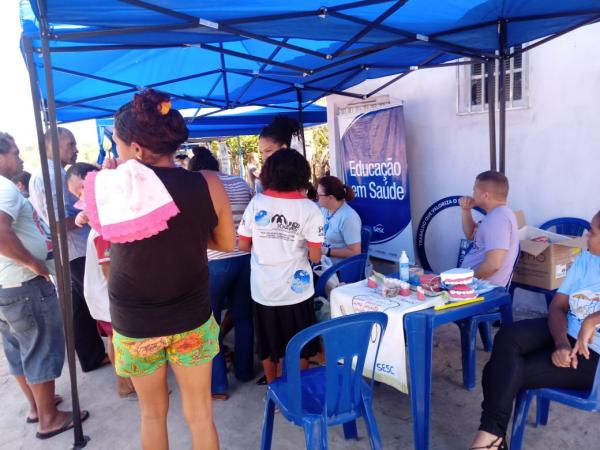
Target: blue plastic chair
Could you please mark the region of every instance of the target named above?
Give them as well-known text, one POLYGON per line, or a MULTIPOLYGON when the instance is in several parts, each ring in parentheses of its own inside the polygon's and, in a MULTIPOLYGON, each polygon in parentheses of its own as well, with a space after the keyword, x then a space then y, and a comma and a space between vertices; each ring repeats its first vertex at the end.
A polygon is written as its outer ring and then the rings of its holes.
MULTIPOLYGON (((562 217, 558 218, 552 219, 542 224, 539 228, 543 230, 552 231, 556 233, 571 236, 582 236, 585 232, 590 230, 591 226, 589 222, 583 219, 571 217, 562 217)), ((531 286, 519 283, 511 283, 509 291, 512 297, 517 288, 534 292, 544 295, 546 302, 548 308, 557 290, 556 289, 552 290, 531 286)))
POLYGON ((590 230, 591 226, 589 222, 583 219, 572 217, 561 217, 559 218, 552 219, 542 224, 539 228, 543 230, 553 231, 556 233, 569 236, 582 236, 585 232, 590 230))
POLYGON ((329 268, 320 276, 315 289, 315 298, 320 296, 326 298, 325 287, 329 279, 336 273, 340 282, 351 283, 359 281, 365 278, 365 268, 368 257, 367 253, 361 253, 361 254, 350 257, 343 260, 329 268))
POLYGON ((361 253, 364 253, 368 254, 369 250, 369 246, 372 238, 372 234, 373 232, 372 227, 367 225, 363 225, 361 228, 361 253))
POLYGON ((377 355, 383 334, 387 325, 387 316, 381 312, 366 312, 341 317, 314 325, 303 330, 294 336, 288 344, 284 360, 284 375, 268 385, 265 404, 261 449, 268 450, 271 446, 275 406, 278 406, 283 417, 304 429, 307 449, 327 449, 327 427, 337 425, 343 425, 345 439, 357 439, 356 418, 364 417, 372 449, 383 449, 372 407, 372 387, 377 355), (326 365, 301 371, 299 366, 301 350, 307 343, 318 336, 322 338, 326 359, 326 365), (371 375, 370 383, 363 379, 363 370, 368 347, 374 336, 376 343, 376 352, 371 375))
POLYGON ((535 426, 542 425, 546 425, 548 421, 550 401, 558 402, 571 407, 591 412, 600 412, 600 363, 596 371, 594 381, 591 390, 577 390, 550 388, 543 388, 524 390, 520 392, 516 399, 511 440, 510 445, 511 450, 521 450, 522 446, 527 418, 530 405, 533 398, 537 397, 537 405, 535 426))

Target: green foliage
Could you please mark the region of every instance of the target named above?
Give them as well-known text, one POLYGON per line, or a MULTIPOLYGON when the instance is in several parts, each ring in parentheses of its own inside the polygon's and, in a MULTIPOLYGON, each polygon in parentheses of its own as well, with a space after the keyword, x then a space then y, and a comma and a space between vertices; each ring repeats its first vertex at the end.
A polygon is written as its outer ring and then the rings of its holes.
MULTIPOLYGON (((245 167, 247 165, 251 154, 254 153, 258 156, 258 136, 254 135, 248 135, 244 136, 240 136, 240 143, 242 150, 242 156, 245 167)), ((240 173, 238 143, 238 137, 232 137, 225 140, 228 150, 228 154, 231 165, 232 174, 239 175, 240 173)))
POLYGON ((319 178, 329 174, 330 170, 329 159, 329 150, 328 129, 326 125, 324 125, 312 128, 312 141, 314 150, 310 161, 313 181, 313 184, 316 184, 319 178))

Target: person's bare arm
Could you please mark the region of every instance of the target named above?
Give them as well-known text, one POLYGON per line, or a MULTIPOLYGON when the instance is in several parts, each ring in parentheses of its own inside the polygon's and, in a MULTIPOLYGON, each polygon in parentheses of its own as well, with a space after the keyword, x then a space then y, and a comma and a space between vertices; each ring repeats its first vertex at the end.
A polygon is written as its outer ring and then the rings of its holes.
POLYGON ((251 250, 252 244, 252 240, 247 238, 244 238, 240 237, 239 242, 239 249, 242 251, 246 252, 250 252, 251 250))
POLYGON ((502 266, 509 251, 502 249, 494 249, 496 250, 491 250, 485 253, 485 257, 483 262, 479 265, 475 271, 475 277, 479 278, 484 280, 489 278, 497 272, 502 266))
POLYGON ((572 349, 567 334, 567 320, 566 316, 569 308, 569 297, 565 294, 557 293, 550 304, 548 314, 548 327, 554 341, 556 349, 552 355, 552 360, 555 366, 568 368, 573 366, 573 359, 570 354, 572 349))
POLYGON ((34 257, 24 246, 12 229, 13 218, 7 213, 0 211, 0 254, 31 270, 33 272, 49 280, 49 272, 46 264, 42 261, 34 257))
POLYGON ((105 263, 100 264, 100 266, 102 273, 107 281, 109 280, 110 268, 110 264, 109 262, 105 262, 105 263))
POLYGON ((355 243, 343 248, 331 248, 329 255, 333 257, 340 258, 346 258, 357 255, 361 253, 361 243, 355 243))
POLYGON ((576 342, 570 354, 572 361, 572 367, 576 369, 578 365, 578 360, 577 355, 582 355, 585 359, 590 359, 590 352, 588 346, 593 341, 597 328, 600 324, 600 312, 595 312, 586 317, 581 325, 576 342))
POLYGON ((314 263, 319 263, 321 260, 321 250, 319 246, 310 246, 308 247, 309 251, 309 260, 314 263))
POLYGON ((71 231, 77 229, 81 228, 80 227, 76 222, 76 217, 78 216, 73 216, 65 218, 65 220, 67 231, 71 231))
POLYGON ((472 216, 472 209, 474 205, 474 201, 472 197, 465 196, 460 198, 459 203, 461 210, 462 227, 466 238, 470 240, 474 239, 476 228, 476 224, 472 216))
POLYGON ((556 293, 549 307, 548 314, 548 324, 550 332, 557 348, 564 346, 571 348, 571 346, 567 337, 567 321, 566 317, 569 307, 569 298, 566 294, 556 293))
POLYGON ((205 171, 200 172, 206 179, 208 186, 214 209, 216 213, 218 220, 217 226, 214 228, 208 241, 208 249, 226 252, 231 252, 234 248, 236 239, 235 234, 233 218, 230 203, 223 185, 219 179, 215 172, 205 171))

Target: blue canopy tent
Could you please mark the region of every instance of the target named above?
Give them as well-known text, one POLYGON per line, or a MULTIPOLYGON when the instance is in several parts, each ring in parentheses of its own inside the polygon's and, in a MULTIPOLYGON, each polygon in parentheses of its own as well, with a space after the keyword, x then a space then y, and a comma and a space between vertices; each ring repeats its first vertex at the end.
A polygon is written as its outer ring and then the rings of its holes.
MULTIPOLYGON (((301 118, 298 110, 284 109, 285 105, 278 107, 263 107, 248 111, 241 111, 232 110, 201 114, 196 117, 187 118, 190 138, 224 137, 259 134, 263 127, 271 123, 275 116, 281 114, 295 118, 302 123, 303 128, 319 125, 327 122, 327 112, 326 108, 313 104, 304 109, 301 118)), ((102 164, 105 154, 103 146, 105 136, 112 141, 113 126, 114 122, 112 118, 96 119, 100 152, 97 163, 102 164)), ((112 152, 116 158, 116 149, 113 142, 112 152)))
MULTIPOLYGON (((499 60, 499 98, 504 98, 504 61, 578 27, 597 21, 600 17, 600 0, 440 0, 433 2, 426 0, 296 0, 292 2, 231 0, 226 3, 214 0, 108 0, 101 2, 84 2, 80 0, 34 0, 22 3, 23 51, 29 70, 46 192, 50 193, 43 134, 42 116, 51 133, 54 153, 58 147, 56 123, 109 116, 141 87, 156 87, 171 94, 176 108, 200 108, 209 106, 224 109, 247 105, 266 106, 295 101, 300 113, 321 96, 331 93, 366 99, 416 69, 456 64, 470 64, 473 60, 487 63, 489 75, 494 73, 493 65, 499 60), (343 92, 363 80, 396 74, 386 85, 361 95, 343 92), (513 52, 511 47, 537 41, 513 52)), ((64 220, 58 225, 52 220, 53 237, 58 253, 59 290, 66 309, 70 307, 69 276, 64 220)), ((503 100, 499 106, 499 170, 504 171, 505 107, 503 100)), ((496 168, 495 107, 490 100, 490 160, 492 168, 496 168)), ((86 445, 77 413, 75 414, 75 446, 86 445)), ((78 412, 76 389, 72 375, 73 407, 78 412)), ((74 375, 72 347, 68 353, 70 369, 74 375)), ((58 218, 65 218, 64 209, 59 202, 58 218)), ((62 196, 62 185, 58 183, 55 190, 62 196)), ((56 179, 61 180, 56 165, 56 179)), ((492 87, 493 76, 487 79, 492 87)))
MULTIPOLYGON (((428 0, 380 0, 344 1, 301 0, 293 2, 257 2, 230 1, 225 9, 220 1, 172 0, 111 0, 82 7, 81 0, 38 0, 23 4, 24 47, 31 43, 32 63, 41 75, 44 66, 41 53, 40 24, 48 29, 48 50, 52 53, 54 86, 58 120, 63 122, 110 115, 138 89, 145 86, 157 87, 173 95, 177 108, 208 106, 226 109, 244 105, 261 105, 296 101, 300 108, 329 92, 363 98, 376 94, 381 88, 362 95, 343 93, 346 89, 366 79, 399 73, 395 81, 416 68, 437 66, 462 57, 488 61, 504 60, 575 28, 599 20, 600 2, 596 0, 533 0, 525 2, 518 0, 441 0, 433 8, 428 0), (540 39, 542 40, 511 53, 509 48, 540 39)), ((504 105, 500 103, 500 170, 504 171, 504 105)), ((496 164, 495 133, 490 138, 491 166, 496 164)), ((500 99, 504 93, 504 83, 499 83, 500 99)), ((499 64, 501 81, 505 65, 499 64)), ((47 91, 40 81, 42 93, 47 91)))
MULTIPOLYGON (((235 110, 220 112, 209 115, 187 118, 190 138, 217 137, 223 137, 259 134, 262 128, 270 123, 276 115, 281 114, 299 119, 298 111, 269 107, 263 107, 250 111, 236 112, 235 110)), ((326 108, 312 104, 303 110, 304 128, 319 125, 327 122, 327 113, 326 108)), ((112 134, 113 120, 112 119, 97 119, 97 125, 102 131, 107 127, 112 134)))

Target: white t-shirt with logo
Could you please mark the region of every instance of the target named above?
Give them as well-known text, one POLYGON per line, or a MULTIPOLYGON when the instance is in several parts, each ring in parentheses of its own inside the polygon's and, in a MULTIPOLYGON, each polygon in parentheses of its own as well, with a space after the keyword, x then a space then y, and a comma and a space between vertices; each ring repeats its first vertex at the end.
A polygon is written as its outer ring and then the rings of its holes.
POLYGON ((281 306, 297 304, 314 295, 312 271, 308 258, 307 247, 320 247, 324 239, 323 217, 317 205, 299 192, 277 192, 268 190, 263 193, 257 194, 248 205, 238 229, 240 239, 252 239, 251 266, 251 291, 253 300, 260 304, 268 306, 281 306))

